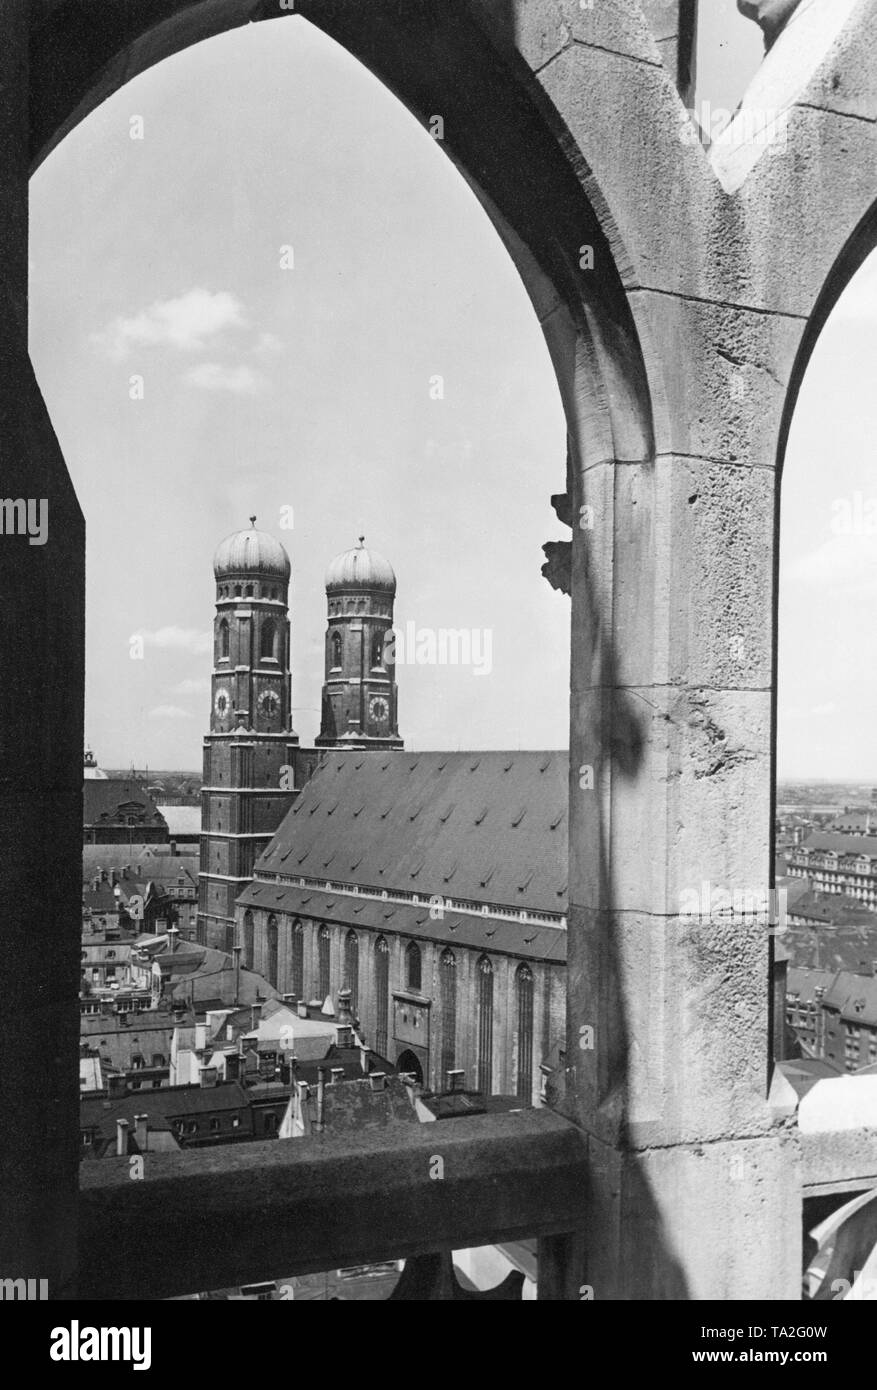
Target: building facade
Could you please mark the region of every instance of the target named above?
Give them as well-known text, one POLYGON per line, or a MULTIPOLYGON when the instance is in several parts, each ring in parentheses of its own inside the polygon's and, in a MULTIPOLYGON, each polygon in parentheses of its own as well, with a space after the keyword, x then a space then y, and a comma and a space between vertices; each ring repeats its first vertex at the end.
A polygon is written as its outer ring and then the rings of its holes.
POLYGON ((432 1089, 444 1089, 449 1071, 462 1069, 466 1085, 492 1093, 517 1094, 524 1103, 538 1102, 541 1088, 540 1064, 565 1033, 567 753, 369 753, 328 754, 256 865, 253 883, 239 897, 235 914, 245 962, 285 994, 322 1001, 349 987, 360 1031, 370 1046, 432 1089))

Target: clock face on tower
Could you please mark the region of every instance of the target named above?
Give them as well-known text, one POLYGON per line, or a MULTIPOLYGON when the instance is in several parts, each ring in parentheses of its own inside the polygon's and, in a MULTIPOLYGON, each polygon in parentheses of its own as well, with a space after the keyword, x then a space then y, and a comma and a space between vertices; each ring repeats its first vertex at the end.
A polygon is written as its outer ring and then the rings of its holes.
POLYGON ((381 723, 387 720, 389 713, 389 706, 387 700, 381 696, 373 696, 369 701, 369 715, 375 721, 381 723))
POLYGON ((267 718, 272 718, 277 714, 280 704, 277 693, 273 689, 269 689, 262 692, 258 700, 259 709, 267 718))
POLYGON ((230 699, 228 690, 220 686, 216 692, 214 702, 214 708, 216 715, 220 718, 224 718, 228 712, 230 707, 230 699))

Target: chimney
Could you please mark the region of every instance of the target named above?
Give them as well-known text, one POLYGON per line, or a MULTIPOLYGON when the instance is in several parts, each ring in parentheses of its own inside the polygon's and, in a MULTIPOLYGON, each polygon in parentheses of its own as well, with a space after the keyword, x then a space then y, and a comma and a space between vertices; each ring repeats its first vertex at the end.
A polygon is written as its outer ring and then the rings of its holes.
POLYGON ((294 1009, 297 1001, 297 996, 293 993, 284 993, 282 996, 282 1002, 290 1008, 294 1009))
POLYGON ((303 999, 298 1001, 297 1008, 298 1016, 303 1019, 307 1019, 309 1017, 308 1012, 307 1002, 303 999))
POLYGON ((168 929, 169 952, 172 953, 177 949, 177 938, 179 934, 179 928, 175 925, 172 924, 168 929))
POLYGON ((386 1089, 386 1073, 382 1071, 374 1071, 368 1078, 373 1091, 380 1091, 386 1089))
POLYGON ((318 1070, 317 1101, 316 1127, 317 1132, 322 1132, 324 1127, 325 1088, 326 1082, 326 1068, 321 1066, 318 1070))
POLYGON ((112 868, 110 871, 110 881, 113 887, 117 886, 119 882, 119 877, 118 872, 116 868, 112 868))
POLYGON ((368 1048, 364 1045, 360 1045, 359 1049, 361 1069, 364 1075, 368 1075, 368 1048))
POLYGON ((353 1018, 351 1008, 351 991, 349 987, 344 987, 338 992, 337 1001, 338 1010, 337 1015, 337 1023, 342 1026, 345 1025, 352 1026, 353 1022, 353 1018))
POLYGON ((129 864, 124 866, 122 873, 123 873, 123 877, 126 881, 130 875, 131 865, 129 864))
POLYGON ((116 1156, 126 1156, 128 1149, 128 1131, 129 1123, 126 1119, 118 1118, 116 1124, 116 1156))
POLYGON ((465 1073, 463 1069, 449 1069, 446 1073, 449 1092, 455 1092, 459 1089, 462 1090, 465 1073), (462 1084, 458 1086, 458 1081, 462 1084))
POLYGON ((233 948, 234 966, 234 1003, 238 1006, 240 994, 240 980, 241 958, 242 947, 237 945, 233 948))
POLYGON ((331 1070, 331 1084, 339 1084, 344 1079, 344 1067, 337 1068, 333 1067, 331 1070))
POLYGON ((135 1115, 134 1119, 135 1125, 135 1133, 137 1145, 141 1153, 147 1152, 147 1131, 148 1115, 144 1113, 135 1115))

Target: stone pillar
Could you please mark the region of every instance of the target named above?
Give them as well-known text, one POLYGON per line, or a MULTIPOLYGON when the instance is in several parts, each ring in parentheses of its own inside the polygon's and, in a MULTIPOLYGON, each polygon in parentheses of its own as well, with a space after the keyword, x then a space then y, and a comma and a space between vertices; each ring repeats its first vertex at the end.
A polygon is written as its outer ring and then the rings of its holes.
POLYGON ((4 861, 0 879, 0 919, 3 925, 3 1007, 0 1028, 0 1111, 5 1117, 0 1140, 0 1188, 3 1194, 0 1227, 0 1266, 5 1276, 48 1278, 50 1299, 71 1296, 75 1274, 75 1221, 78 1168, 78 1003, 81 879, 84 650, 84 522, 30 364, 27 348, 27 258, 28 4, 13 0, 4 6, 0 74, 0 475, 3 498, 39 505, 46 543, 34 544, 8 520, 0 537, 0 669, 3 673, 5 711, 0 742, 0 837, 4 861))

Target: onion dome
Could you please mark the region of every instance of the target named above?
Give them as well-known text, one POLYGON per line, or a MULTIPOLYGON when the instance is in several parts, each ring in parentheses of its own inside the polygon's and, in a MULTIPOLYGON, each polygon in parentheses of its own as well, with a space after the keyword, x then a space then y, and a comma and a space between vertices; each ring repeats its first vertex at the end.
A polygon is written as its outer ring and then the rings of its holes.
POLYGON ((357 546, 335 557, 327 569, 325 583, 327 593, 355 590, 378 590, 395 594, 396 578, 390 563, 376 552, 365 547, 362 535, 357 546))
POLYGON ((251 529, 237 532, 225 538, 216 549, 213 563, 215 578, 219 580, 227 577, 261 575, 280 579, 288 584, 291 573, 291 564, 286 550, 272 535, 255 528, 256 517, 251 516, 251 529))

